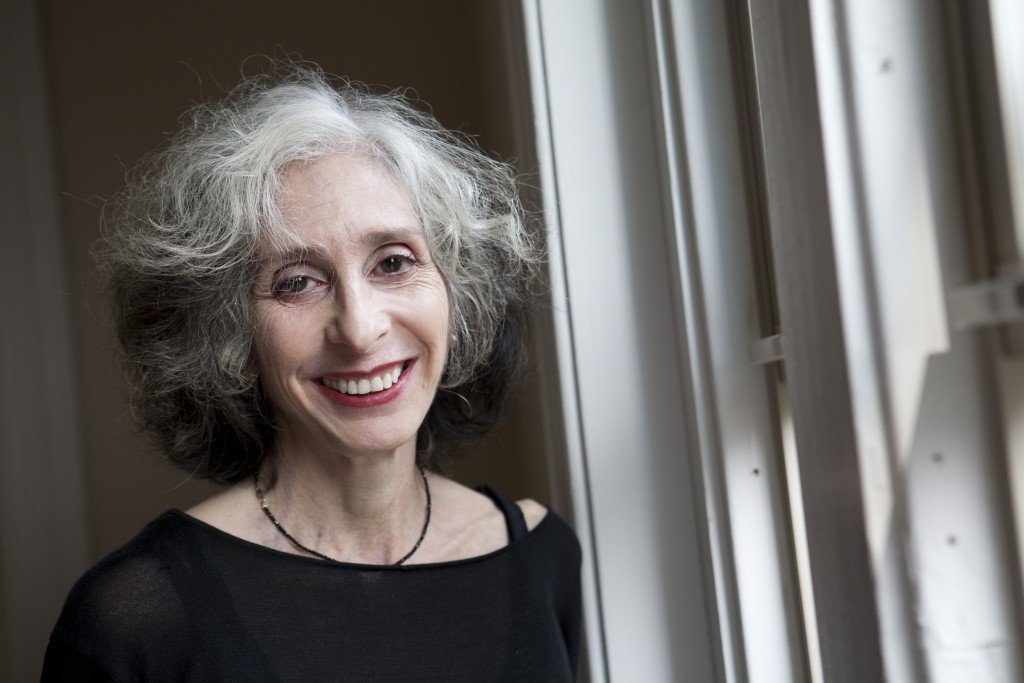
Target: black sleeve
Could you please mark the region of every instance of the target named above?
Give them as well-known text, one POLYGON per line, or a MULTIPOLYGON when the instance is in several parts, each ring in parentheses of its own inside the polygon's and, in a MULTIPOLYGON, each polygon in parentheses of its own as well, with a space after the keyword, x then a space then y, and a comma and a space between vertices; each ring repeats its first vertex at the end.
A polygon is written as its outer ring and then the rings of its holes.
POLYGON ((189 621, 180 601, 167 561, 150 531, 160 526, 151 525, 130 543, 102 560, 78 580, 68 596, 52 633, 44 661, 43 681, 115 681, 126 683, 144 678, 153 671, 170 672, 170 665, 187 656, 191 645, 189 621))
POLYGON ((65 643, 57 639, 51 639, 46 651, 41 679, 42 683, 80 682, 85 683, 114 683, 114 679, 109 676, 104 669, 91 659, 65 643))
POLYGON ((574 534, 569 533, 571 541, 566 544, 568 558, 564 563, 565 573, 561 580, 564 587, 564 600, 561 618, 561 625, 567 648, 572 669, 573 681, 578 678, 582 630, 582 587, 581 583, 582 553, 579 543, 574 534))

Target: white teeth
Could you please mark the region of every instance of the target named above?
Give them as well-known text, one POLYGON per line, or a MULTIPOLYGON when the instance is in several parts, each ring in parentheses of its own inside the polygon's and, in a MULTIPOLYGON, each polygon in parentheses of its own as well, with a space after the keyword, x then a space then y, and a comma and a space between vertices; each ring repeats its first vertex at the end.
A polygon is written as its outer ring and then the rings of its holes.
POLYGON ((367 379, 356 380, 324 379, 323 384, 342 393, 363 395, 382 391, 388 389, 396 383, 402 372, 402 365, 398 364, 381 375, 367 379))

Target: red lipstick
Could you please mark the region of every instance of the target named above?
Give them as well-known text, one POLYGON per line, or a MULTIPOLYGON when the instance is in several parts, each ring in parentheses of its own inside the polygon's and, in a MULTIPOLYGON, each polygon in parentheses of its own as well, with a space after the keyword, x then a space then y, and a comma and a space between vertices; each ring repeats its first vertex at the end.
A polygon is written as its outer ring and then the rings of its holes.
MULTIPOLYGON (((364 394, 344 393, 324 384, 319 381, 315 383, 317 387, 323 395, 334 402, 347 407, 358 408, 367 408, 379 406, 398 398, 405 386, 416 361, 407 361, 403 365, 399 378, 388 388, 364 394)), ((346 379, 355 379, 357 376, 364 379, 379 375, 396 364, 392 363, 379 366, 368 372, 355 374, 345 373, 346 379)))

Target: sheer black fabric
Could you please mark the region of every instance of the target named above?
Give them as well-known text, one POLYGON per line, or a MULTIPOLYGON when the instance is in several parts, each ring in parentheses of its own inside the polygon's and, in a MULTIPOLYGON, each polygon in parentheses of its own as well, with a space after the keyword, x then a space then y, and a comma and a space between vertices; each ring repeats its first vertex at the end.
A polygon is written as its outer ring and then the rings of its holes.
POLYGON ((553 682, 574 680, 580 633, 580 550, 575 536, 563 521, 551 512, 528 534, 517 505, 485 490, 505 512, 511 539, 509 546, 485 556, 448 563, 386 567, 331 563, 275 551, 238 539, 177 511, 168 511, 145 528, 133 541, 92 568, 73 588, 52 635, 44 666, 43 681, 512 681, 553 682))

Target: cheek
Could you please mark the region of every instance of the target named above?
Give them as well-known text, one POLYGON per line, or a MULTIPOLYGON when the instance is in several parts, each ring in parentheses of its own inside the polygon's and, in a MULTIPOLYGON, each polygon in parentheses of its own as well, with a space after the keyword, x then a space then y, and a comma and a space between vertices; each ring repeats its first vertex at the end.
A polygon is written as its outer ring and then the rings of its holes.
POLYGON ((424 309, 430 311, 429 317, 431 336, 435 337, 442 350, 446 351, 450 345, 450 308, 446 289, 442 288, 431 298, 431 305, 424 309))
POLYGON ((300 343, 303 335, 296 333, 298 329, 297 322, 292 320, 287 311, 275 310, 257 311, 254 344, 257 366, 264 377, 268 379, 294 367, 301 355, 300 343))
POLYGON ((430 278, 425 278, 403 292, 401 298, 396 300, 397 306, 396 311, 400 310, 400 323, 413 333, 423 343, 434 348, 438 346, 447 347, 450 324, 449 300, 447 290, 439 273, 430 278))

